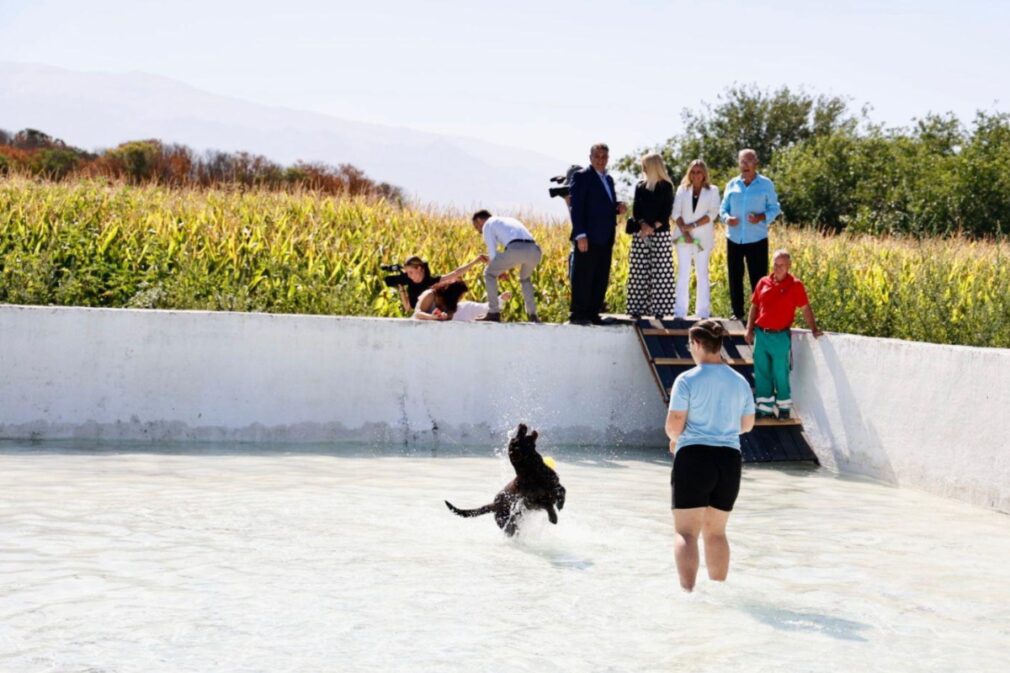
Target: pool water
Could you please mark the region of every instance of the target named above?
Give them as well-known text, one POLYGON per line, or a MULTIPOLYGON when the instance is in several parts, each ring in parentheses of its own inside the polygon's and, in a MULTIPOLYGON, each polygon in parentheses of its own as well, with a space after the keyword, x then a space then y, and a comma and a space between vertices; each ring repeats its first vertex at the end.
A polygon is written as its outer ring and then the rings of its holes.
POLYGON ((465 520, 448 513, 443 498, 463 508, 483 505, 512 476, 506 459, 487 450, 408 451, 362 447, 100 448, 69 444, 0 446, 0 672, 412 671, 1007 671, 1010 658, 1010 516, 811 468, 745 468, 742 492, 728 529, 734 557, 727 584, 701 579, 694 595, 680 592, 673 562, 667 457, 654 451, 612 453, 551 446, 541 438, 540 451, 554 456, 569 499, 556 527, 534 512, 517 538, 505 539, 490 516, 465 520))

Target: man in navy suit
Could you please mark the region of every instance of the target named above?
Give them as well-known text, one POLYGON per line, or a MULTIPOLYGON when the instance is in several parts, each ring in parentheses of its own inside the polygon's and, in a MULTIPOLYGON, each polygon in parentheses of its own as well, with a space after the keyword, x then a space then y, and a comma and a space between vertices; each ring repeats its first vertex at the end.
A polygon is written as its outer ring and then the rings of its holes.
POLYGON ((614 181, 605 170, 610 156, 608 146, 602 143, 592 146, 590 156, 590 166, 574 174, 570 190, 571 202, 570 206, 573 248, 570 267, 572 290, 569 322, 573 324, 604 324, 600 315, 608 286, 617 217, 627 212, 625 204, 617 200, 614 181))

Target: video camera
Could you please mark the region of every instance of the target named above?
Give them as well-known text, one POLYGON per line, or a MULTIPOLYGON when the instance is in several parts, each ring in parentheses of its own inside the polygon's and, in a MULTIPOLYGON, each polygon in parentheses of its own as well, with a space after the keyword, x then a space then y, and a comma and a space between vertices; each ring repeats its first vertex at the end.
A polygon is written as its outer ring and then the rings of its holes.
POLYGON ((403 271, 403 266, 400 264, 391 264, 387 265, 380 265, 380 269, 385 272, 392 274, 383 277, 383 281, 387 287, 394 288, 409 284, 409 279, 403 271))
POLYGON ((571 165, 565 174, 550 178, 550 182, 562 185, 558 187, 549 187, 549 194, 551 198, 556 197, 565 197, 569 196, 572 182, 574 174, 582 169, 582 166, 575 165, 571 165))

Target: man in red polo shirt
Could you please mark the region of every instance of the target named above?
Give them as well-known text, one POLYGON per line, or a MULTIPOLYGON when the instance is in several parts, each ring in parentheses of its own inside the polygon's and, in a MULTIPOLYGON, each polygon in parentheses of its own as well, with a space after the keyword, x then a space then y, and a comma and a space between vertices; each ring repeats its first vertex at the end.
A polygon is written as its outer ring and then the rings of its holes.
POLYGON ((807 324, 816 339, 823 334, 818 327, 803 284, 790 274, 791 258, 787 250, 779 250, 774 253, 772 273, 759 281, 754 290, 747 324, 746 341, 754 346, 754 364, 755 396, 757 416, 767 418, 777 415, 779 419, 789 419, 791 411, 790 366, 791 346, 790 329, 794 321, 796 309, 801 309, 807 324))

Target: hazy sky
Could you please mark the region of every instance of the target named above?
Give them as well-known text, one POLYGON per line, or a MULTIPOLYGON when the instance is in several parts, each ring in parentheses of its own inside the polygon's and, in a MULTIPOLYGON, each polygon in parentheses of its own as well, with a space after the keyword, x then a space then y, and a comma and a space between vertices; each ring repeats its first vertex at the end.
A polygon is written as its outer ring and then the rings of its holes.
POLYGON ((563 0, 510 0, 506 2, 417 0, 291 0, 264 2, 257 0, 0 0, 0 60, 40 63, 81 70, 124 72, 137 70, 172 77, 209 91, 275 105, 324 112, 340 117, 466 135, 535 150, 566 160, 581 160, 591 142, 605 139, 617 155, 663 139, 680 129, 680 110, 711 99, 733 82, 806 87, 813 91, 851 96, 856 106, 869 102, 876 120, 900 125, 929 111, 953 111, 968 120, 977 108, 1010 110, 1010 3, 981 0, 861 1, 709 0, 690 2, 563 0))

